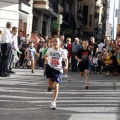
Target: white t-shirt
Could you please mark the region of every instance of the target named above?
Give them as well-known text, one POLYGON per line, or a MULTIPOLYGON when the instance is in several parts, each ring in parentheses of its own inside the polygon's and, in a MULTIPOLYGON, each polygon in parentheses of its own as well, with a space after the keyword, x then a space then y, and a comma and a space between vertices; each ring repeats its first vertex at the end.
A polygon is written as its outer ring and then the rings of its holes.
POLYGON ((10 43, 12 38, 12 36, 9 29, 7 28, 6 27, 3 31, 1 43, 10 43))
POLYGON ((27 54, 27 59, 34 59, 35 53, 36 53, 36 49, 34 47, 32 48, 28 47, 26 50, 27 54))
POLYGON ((98 58, 93 58, 93 64, 98 64, 98 58))
POLYGON ((105 45, 103 43, 99 43, 101 44, 98 44, 98 52, 102 52, 102 49, 105 45))
POLYGON ((57 50, 56 50, 53 48, 49 48, 46 54, 48 57, 48 65, 49 65, 54 69, 60 71, 62 74, 63 72, 62 61, 63 59, 67 59, 67 55, 65 51, 61 48, 60 48, 57 50))
POLYGON ((66 49, 61 48, 65 51, 65 52, 67 55, 68 57, 68 50, 66 49))
POLYGON ((0 35, 0 42, 1 44, 2 36, 2 35, 0 35))

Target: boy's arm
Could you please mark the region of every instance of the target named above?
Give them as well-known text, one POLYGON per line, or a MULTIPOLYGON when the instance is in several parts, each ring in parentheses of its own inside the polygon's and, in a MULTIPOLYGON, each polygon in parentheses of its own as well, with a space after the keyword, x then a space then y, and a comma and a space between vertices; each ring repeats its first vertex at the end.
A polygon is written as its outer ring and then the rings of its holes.
POLYGON ((38 54, 35 50, 35 55, 37 55, 39 57, 40 56, 39 53, 38 54))
POLYGON ((78 55, 75 55, 75 59, 79 62, 82 62, 82 59, 80 59, 76 56, 78 55))
POLYGON ((44 57, 48 49, 47 47, 42 53, 42 57, 44 57))
POLYGON ((64 59, 66 67, 65 65, 64 69, 68 70, 68 59, 64 59))
POLYGON ((24 56, 25 54, 25 59, 27 59, 26 51, 25 49, 24 56))

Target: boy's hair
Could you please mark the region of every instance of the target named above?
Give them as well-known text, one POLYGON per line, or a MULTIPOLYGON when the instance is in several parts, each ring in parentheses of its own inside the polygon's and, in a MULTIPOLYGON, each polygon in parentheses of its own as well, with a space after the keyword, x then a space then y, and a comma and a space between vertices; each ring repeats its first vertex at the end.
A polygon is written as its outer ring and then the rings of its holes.
POLYGON ((12 30, 16 30, 17 28, 15 25, 12 29, 12 30))
POLYGON ((59 38, 61 37, 57 35, 53 35, 52 38, 59 38))
POLYGON ((34 42, 32 40, 31 42, 30 40, 29 45, 34 42))
POLYGON ((48 38, 47 43, 52 40, 52 38, 48 38))
POLYGON ((85 39, 81 42, 83 43, 84 42, 88 42, 89 44, 88 40, 85 39))
POLYGON ((61 43, 60 36, 56 35, 53 35, 52 38, 52 39, 57 38, 58 38, 61 43))
POLYGON ((113 53, 111 54, 115 54, 115 50, 110 51, 113 53))
POLYGON ((10 28, 12 24, 11 22, 7 22, 6 25, 7 28, 10 28))

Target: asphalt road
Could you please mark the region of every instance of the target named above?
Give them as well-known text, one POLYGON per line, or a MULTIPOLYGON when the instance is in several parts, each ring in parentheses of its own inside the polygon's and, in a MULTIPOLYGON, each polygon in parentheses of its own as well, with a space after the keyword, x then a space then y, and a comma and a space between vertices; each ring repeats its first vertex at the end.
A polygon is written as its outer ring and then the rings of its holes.
POLYGON ((120 76, 107 76, 103 74, 90 74, 89 87, 88 91, 85 88, 85 79, 84 77, 80 77, 78 72, 68 72, 68 77, 67 79, 63 79, 63 83, 60 86, 60 90, 57 101, 57 110, 51 110, 50 107, 52 92, 47 92, 47 81, 45 77, 43 75, 43 70, 35 70, 35 73, 33 74, 30 69, 15 69, 13 70, 17 73, 8 78, 9 77, 5 78, 0 77, 0 120, 120 120, 120 76))

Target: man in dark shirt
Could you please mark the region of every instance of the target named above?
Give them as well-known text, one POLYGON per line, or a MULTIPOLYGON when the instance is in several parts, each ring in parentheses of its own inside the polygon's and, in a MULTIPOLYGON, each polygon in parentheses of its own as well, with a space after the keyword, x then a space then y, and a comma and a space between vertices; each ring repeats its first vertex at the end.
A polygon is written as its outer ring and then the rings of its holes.
POLYGON ((25 42, 22 43, 21 52, 22 52, 21 57, 20 64, 20 68, 24 68, 23 64, 25 56, 24 53, 25 51, 29 46, 28 40, 26 38, 25 42))
POLYGON ((95 42, 95 38, 93 37, 91 37, 90 41, 90 45, 89 46, 91 51, 92 57, 96 57, 98 53, 98 46, 95 42))
POLYGON ((85 39, 82 43, 82 48, 78 50, 77 54, 75 55, 75 59, 79 62, 79 66, 78 64, 80 71, 80 75, 83 76, 84 74, 85 71, 86 83, 86 89, 90 88, 88 86, 88 77, 89 69, 88 71, 89 65, 89 55, 91 55, 90 51, 88 49, 88 41, 86 40, 85 39))

